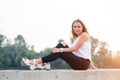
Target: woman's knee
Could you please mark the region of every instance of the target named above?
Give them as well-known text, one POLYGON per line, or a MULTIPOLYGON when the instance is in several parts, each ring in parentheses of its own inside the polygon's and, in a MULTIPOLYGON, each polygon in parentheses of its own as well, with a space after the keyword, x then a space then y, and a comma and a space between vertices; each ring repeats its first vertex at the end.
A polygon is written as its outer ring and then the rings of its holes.
POLYGON ((62 43, 58 43, 56 47, 57 48, 63 48, 64 46, 62 43))

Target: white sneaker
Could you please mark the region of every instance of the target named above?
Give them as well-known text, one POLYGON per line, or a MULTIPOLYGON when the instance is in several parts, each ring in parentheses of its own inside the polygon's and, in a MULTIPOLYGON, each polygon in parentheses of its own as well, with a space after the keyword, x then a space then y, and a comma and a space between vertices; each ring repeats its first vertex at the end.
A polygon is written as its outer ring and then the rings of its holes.
POLYGON ((46 70, 50 70, 50 66, 51 68, 50 63, 45 63, 45 68, 46 70))
POLYGON ((31 66, 32 69, 35 67, 35 68, 43 70, 44 69, 49 70, 50 69, 50 65, 48 63, 44 63, 42 64, 37 64, 36 66, 31 66))
POLYGON ((30 61, 26 58, 22 58, 22 60, 27 66, 31 66, 30 62, 29 64, 30 61))
POLYGON ((26 58, 22 58, 23 61, 27 66, 31 66, 29 67, 31 70, 35 70, 36 68, 43 69, 47 69, 48 68, 49 69, 48 63, 41 64, 37 64, 36 61, 36 59, 32 59, 34 60, 32 65, 31 63, 30 65, 30 60, 26 58))
POLYGON ((23 62, 28 66, 31 66, 29 67, 32 71, 33 70, 37 67, 35 65, 36 60, 34 59, 32 60, 34 60, 33 64, 30 64, 30 60, 26 58, 22 58, 23 62))

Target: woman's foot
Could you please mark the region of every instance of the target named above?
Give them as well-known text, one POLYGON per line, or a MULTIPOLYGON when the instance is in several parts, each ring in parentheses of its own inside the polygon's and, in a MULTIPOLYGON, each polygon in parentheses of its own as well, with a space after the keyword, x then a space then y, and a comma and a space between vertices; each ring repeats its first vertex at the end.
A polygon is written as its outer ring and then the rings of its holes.
POLYGON ((28 66, 31 66, 29 67, 32 71, 33 70, 38 67, 38 65, 39 65, 40 68, 40 65, 42 64, 38 64, 37 64, 36 59, 30 60, 26 58, 22 58, 23 62, 28 66))
POLYGON ((22 60, 27 66, 31 66, 30 61, 30 60, 26 58, 22 58, 22 60))
POLYGON ((32 71, 33 70, 37 68, 42 69, 50 69, 50 64, 49 63, 45 63, 41 64, 37 63, 37 60, 36 59, 30 60, 26 58, 22 58, 23 62, 28 66, 31 66, 29 67, 32 71))

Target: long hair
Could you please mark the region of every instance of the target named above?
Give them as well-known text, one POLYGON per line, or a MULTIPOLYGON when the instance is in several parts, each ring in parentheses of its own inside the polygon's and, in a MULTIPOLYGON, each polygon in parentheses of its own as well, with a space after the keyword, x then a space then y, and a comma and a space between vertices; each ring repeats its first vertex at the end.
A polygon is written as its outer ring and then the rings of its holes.
POLYGON ((77 19, 73 21, 72 26, 72 40, 75 40, 78 36, 74 33, 73 26, 75 22, 79 22, 82 26, 83 27, 83 31, 81 32, 87 32, 89 34, 87 29, 84 24, 80 19, 77 19))

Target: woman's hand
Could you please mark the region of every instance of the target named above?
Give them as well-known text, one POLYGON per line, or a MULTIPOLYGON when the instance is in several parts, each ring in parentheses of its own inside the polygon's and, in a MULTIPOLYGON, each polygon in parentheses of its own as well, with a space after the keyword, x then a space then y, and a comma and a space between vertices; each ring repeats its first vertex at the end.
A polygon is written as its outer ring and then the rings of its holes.
POLYGON ((68 45, 66 43, 66 42, 59 42, 64 46, 68 45))
MULTIPOLYGON (((61 52, 61 48, 53 48, 52 52, 55 53, 60 53, 61 52)), ((60 42, 64 47, 67 46, 66 42, 60 42)))
POLYGON ((54 53, 58 53, 61 52, 60 48, 53 48, 52 52, 54 53))
POLYGON ((91 60, 90 65, 90 69, 97 69, 97 68, 93 63, 91 60))

